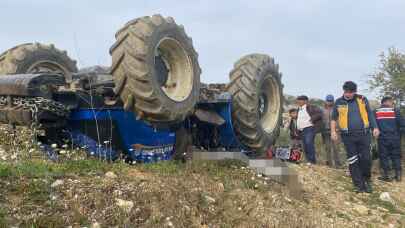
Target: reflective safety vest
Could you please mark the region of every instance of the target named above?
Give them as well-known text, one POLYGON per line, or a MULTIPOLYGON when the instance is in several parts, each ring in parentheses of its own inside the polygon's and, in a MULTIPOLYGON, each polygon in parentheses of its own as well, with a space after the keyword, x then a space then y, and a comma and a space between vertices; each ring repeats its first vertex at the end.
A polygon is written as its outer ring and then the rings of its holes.
MULTIPOLYGON (((344 131, 348 131, 348 116, 349 110, 347 102, 346 104, 339 104, 337 105, 338 115, 339 113, 338 120, 339 128, 344 131)), ((363 121, 364 128, 369 128, 369 119, 365 101, 362 96, 360 96, 356 98, 356 102, 357 102, 361 118, 363 121)))

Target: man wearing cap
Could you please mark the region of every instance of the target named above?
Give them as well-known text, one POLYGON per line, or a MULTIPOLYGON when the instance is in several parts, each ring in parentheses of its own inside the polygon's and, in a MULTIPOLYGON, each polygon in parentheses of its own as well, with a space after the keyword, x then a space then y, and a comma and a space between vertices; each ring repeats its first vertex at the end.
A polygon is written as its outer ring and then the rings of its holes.
POLYGON ((326 153, 327 161, 327 165, 331 167, 337 168, 341 168, 341 163, 339 158, 339 154, 336 141, 331 140, 331 135, 330 126, 332 118, 332 114, 334 103, 334 96, 332 95, 327 95, 325 99, 325 104, 323 110, 323 119, 324 127, 322 130, 322 140, 326 153))
POLYGON ((303 95, 297 97, 297 104, 299 107, 297 121, 297 127, 301 134, 303 142, 304 150, 306 157, 307 161, 311 164, 316 164, 316 154, 314 142, 316 133, 321 131, 322 127, 322 111, 317 107, 308 103, 309 99, 307 96, 303 95))
POLYGON ((333 109, 331 125, 331 140, 338 141, 337 128, 338 126, 341 134, 341 135, 347 154, 347 160, 349 164, 349 168, 353 183, 355 187, 355 192, 360 193, 364 192, 371 193, 372 191, 371 178, 371 156, 370 152, 371 142, 371 130, 374 137, 378 137, 379 131, 373 111, 370 108, 367 98, 361 95, 357 94, 357 85, 351 81, 346 81, 343 86, 343 96, 337 99, 333 109))
POLYGON ((395 175, 394 177, 396 181, 401 181, 401 174, 402 170, 401 165, 401 143, 400 139, 401 133, 401 128, 404 124, 401 118, 400 111, 394 108, 394 102, 392 98, 386 95, 381 101, 381 107, 377 109, 375 113, 378 127, 379 127, 381 133, 378 139, 378 147, 380 162, 380 167, 382 170, 382 175, 377 179, 384 181, 391 181, 391 177, 389 175, 390 167, 390 161, 392 161, 392 165, 394 169, 395 175))

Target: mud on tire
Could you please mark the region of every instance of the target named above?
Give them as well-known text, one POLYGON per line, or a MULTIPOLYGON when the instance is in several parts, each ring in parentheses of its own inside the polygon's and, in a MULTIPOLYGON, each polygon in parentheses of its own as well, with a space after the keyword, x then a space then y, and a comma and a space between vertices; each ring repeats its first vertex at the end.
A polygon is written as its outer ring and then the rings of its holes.
POLYGON ((232 94, 232 114, 233 126, 237 136, 242 144, 255 151, 257 155, 265 153, 270 146, 275 143, 276 138, 277 139, 282 121, 283 94, 282 92, 281 75, 278 70, 278 65, 274 63, 274 59, 266 55, 260 54, 252 54, 243 57, 235 63, 234 68, 230 73, 230 82, 227 86, 227 90, 232 94))
POLYGON ((150 123, 155 124, 182 121, 193 109, 199 97, 200 77, 201 71, 198 62, 198 56, 192 45, 192 40, 185 33, 183 26, 176 24, 172 17, 165 18, 160 15, 135 19, 129 22, 120 30, 116 34, 116 43, 111 47, 112 63, 111 71, 116 85, 115 91, 122 99, 126 110, 134 111, 138 117, 150 123))
POLYGON ((60 73, 64 75, 67 80, 71 79, 71 73, 78 71, 75 61, 68 56, 66 51, 59 50, 52 45, 48 45, 37 43, 25 43, 17 46, 6 51, 0 55, 0 75, 9 74, 19 74, 32 73, 47 72, 60 73))

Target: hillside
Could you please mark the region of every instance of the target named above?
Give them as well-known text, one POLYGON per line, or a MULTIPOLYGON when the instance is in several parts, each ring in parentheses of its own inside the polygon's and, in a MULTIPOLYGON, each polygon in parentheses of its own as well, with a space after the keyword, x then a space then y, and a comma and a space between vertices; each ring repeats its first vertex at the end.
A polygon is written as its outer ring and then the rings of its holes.
POLYGON ((248 169, 241 162, 230 160, 217 162, 195 161, 186 164, 169 162, 147 165, 130 165, 120 162, 112 163, 86 158, 80 150, 64 150, 62 160, 58 163, 45 161, 30 141, 29 131, 18 129, 18 133, 24 137, 15 138, 7 127, 2 127, 0 156, 0 227, 18 226, 23 227, 132 227, 136 226, 149 227, 342 227, 398 227, 405 226, 405 183, 395 183, 383 184, 375 180, 375 194, 353 194, 350 179, 344 170, 334 170, 323 166, 289 165, 296 170, 303 190, 299 195, 292 197, 285 186, 270 178, 259 175, 248 169))

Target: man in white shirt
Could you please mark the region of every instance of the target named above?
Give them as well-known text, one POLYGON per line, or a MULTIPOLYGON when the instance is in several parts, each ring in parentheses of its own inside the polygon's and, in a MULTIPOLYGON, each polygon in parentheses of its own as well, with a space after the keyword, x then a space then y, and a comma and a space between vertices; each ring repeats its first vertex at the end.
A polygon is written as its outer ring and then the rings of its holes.
POLYGON ((305 152, 307 161, 312 164, 316 164, 316 154, 314 142, 316 133, 320 131, 322 127, 322 111, 318 107, 308 104, 309 100, 307 96, 303 95, 298 97, 297 98, 297 104, 299 107, 297 122, 297 128, 301 133, 303 141, 304 151, 305 152))
POLYGON ((312 127, 313 125, 311 121, 311 118, 307 110, 307 104, 304 104, 300 107, 299 108, 297 122, 297 126, 300 131, 308 127, 312 127))

